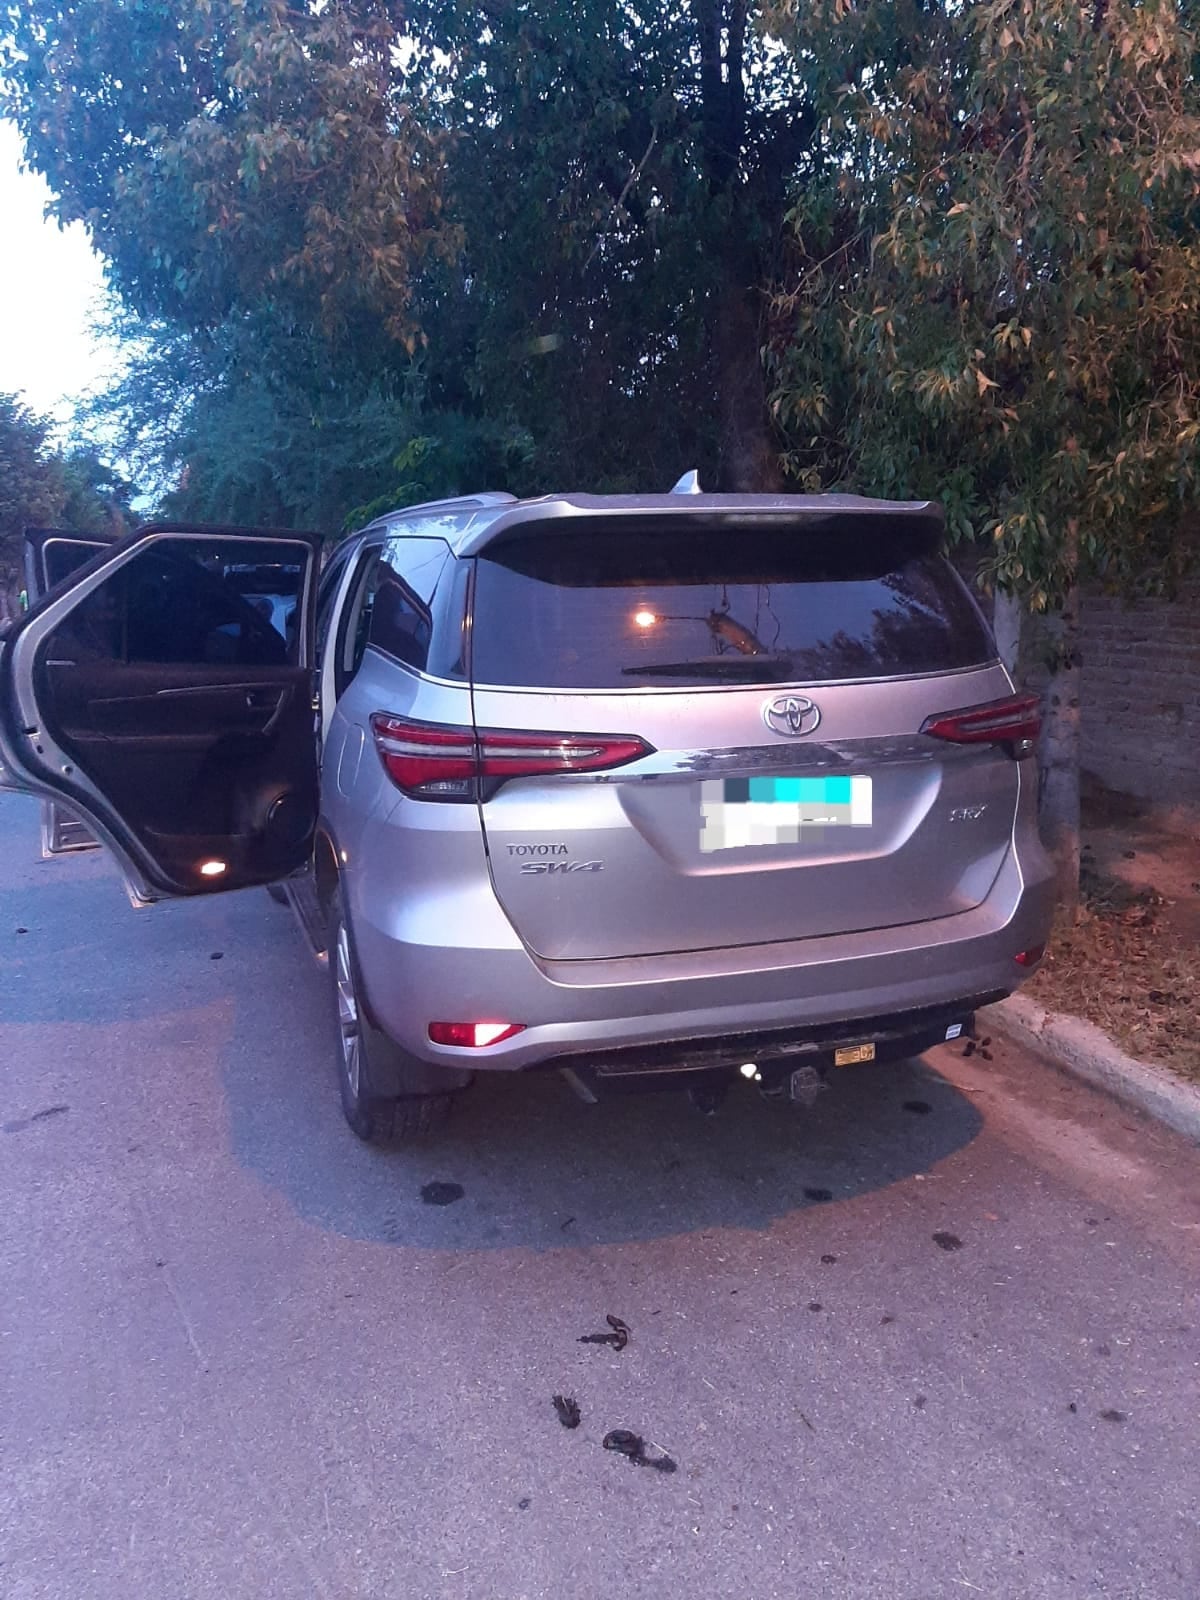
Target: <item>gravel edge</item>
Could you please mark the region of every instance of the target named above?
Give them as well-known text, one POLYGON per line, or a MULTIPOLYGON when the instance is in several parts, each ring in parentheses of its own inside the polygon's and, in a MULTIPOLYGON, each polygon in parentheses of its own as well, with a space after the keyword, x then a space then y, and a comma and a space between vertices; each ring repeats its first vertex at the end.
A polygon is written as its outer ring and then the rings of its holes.
POLYGON ((1046 1010, 1024 995, 1015 995, 989 1007, 981 1015, 992 1029, 1034 1052, 1064 1072, 1101 1089, 1121 1101, 1200 1144, 1200 1089, 1178 1079, 1166 1067, 1127 1056, 1099 1027, 1072 1016, 1046 1010))

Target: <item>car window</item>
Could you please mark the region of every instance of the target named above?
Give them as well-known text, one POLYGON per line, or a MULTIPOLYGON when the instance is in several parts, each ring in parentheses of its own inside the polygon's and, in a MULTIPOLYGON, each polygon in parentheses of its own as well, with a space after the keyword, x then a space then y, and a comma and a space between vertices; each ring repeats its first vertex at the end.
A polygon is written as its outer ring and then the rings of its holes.
POLYGON ((476 682, 501 685, 600 689, 733 682, 812 682, 907 675, 971 667, 994 659, 995 651, 979 611, 950 565, 893 519, 832 519, 827 528, 805 524, 727 527, 675 519, 671 523, 623 524, 518 536, 479 557, 473 610, 472 669, 476 682))
MULTIPOLYGON (((456 565, 448 546, 442 539, 395 536, 386 541, 379 561, 369 636, 371 645, 417 671, 429 670, 435 630, 435 613, 439 608, 439 590, 456 565)), ((454 588, 452 576, 446 589, 454 588)))
POLYGON ((336 692, 339 697, 359 670, 366 647, 376 595, 377 574, 380 560, 380 548, 376 546, 364 552, 359 561, 352 589, 339 618, 336 648, 335 674, 336 692))
POLYGON ((42 547, 42 559, 46 590, 54 587, 107 546, 104 542, 64 536, 46 540, 42 547))
POLYGON ((268 666, 295 662, 299 648, 299 629, 278 625, 239 590, 246 567, 271 567, 273 582, 291 588, 293 605, 305 572, 305 556, 298 546, 295 561, 281 560, 288 547, 277 544, 192 539, 161 540, 118 568, 73 608, 46 643, 46 659, 133 664, 268 666))
POLYGON ((299 626, 300 587, 303 580, 303 571, 294 566, 273 561, 269 563, 241 562, 227 565, 224 576, 226 583, 244 598, 284 639, 290 639, 299 626))

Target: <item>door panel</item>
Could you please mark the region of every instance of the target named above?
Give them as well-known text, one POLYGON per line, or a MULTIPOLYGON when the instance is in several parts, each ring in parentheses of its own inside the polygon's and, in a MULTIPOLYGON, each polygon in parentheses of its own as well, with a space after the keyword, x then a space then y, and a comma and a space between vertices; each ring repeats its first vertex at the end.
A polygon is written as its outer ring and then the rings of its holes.
POLYGON ((316 542, 310 536, 164 527, 146 530, 119 545, 106 563, 29 615, 5 650, 0 690, 17 771, 97 821, 124 856, 143 898, 204 892, 270 881, 302 865, 310 849, 317 808, 317 760, 312 695, 311 644, 316 542))

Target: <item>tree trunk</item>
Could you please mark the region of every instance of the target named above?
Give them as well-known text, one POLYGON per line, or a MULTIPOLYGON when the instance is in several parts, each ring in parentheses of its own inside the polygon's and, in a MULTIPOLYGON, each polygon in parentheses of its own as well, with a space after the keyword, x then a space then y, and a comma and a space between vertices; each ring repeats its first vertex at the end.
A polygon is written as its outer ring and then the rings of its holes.
POLYGON ((720 488, 735 492, 782 490, 783 478, 768 409, 766 378, 761 357, 762 331, 760 288, 766 277, 754 243, 753 215, 744 215, 739 175, 746 136, 745 43, 750 8, 747 0, 696 0, 694 11, 700 68, 703 164, 711 201, 726 217, 720 249, 720 278, 710 305, 710 332, 718 389, 720 488))
POLYGON ((783 489, 783 477, 768 411, 765 374, 760 354, 759 307, 757 293, 732 272, 717 306, 714 339, 720 424, 721 487, 732 492, 769 492, 783 489))
POLYGON ((1080 598, 1077 584, 1071 586, 1061 612, 1061 635, 1045 697, 1044 722, 1041 744, 1042 789, 1041 824, 1044 841, 1055 862, 1060 903, 1074 917, 1078 911, 1080 859, 1080 769, 1081 743, 1079 625, 1080 598))
POLYGON ((22 582, 20 572, 16 569, 0 570, 0 622, 16 621, 21 614, 20 597, 22 582))
POLYGON ((1020 652, 1023 609, 1020 601, 1013 595, 997 590, 994 597, 993 629, 1001 659, 1012 677, 1017 680, 1020 669, 1020 652))

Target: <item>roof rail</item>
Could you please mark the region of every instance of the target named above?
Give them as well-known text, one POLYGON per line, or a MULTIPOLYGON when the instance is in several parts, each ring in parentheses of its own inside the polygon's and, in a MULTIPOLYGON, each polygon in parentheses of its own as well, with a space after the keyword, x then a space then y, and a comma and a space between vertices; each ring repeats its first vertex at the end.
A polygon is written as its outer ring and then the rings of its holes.
POLYGON ((692 469, 681 476, 669 493, 678 494, 698 495, 702 493, 697 469, 692 469))
POLYGON ((414 513, 441 510, 469 509, 512 504, 516 503, 517 496, 501 491, 482 491, 474 494, 450 497, 392 509, 383 515, 390 517, 407 516, 414 513))

